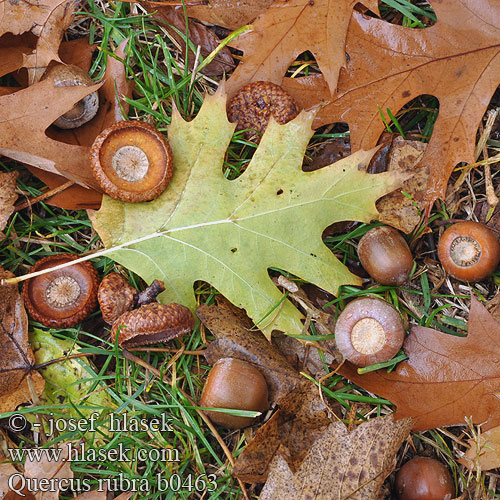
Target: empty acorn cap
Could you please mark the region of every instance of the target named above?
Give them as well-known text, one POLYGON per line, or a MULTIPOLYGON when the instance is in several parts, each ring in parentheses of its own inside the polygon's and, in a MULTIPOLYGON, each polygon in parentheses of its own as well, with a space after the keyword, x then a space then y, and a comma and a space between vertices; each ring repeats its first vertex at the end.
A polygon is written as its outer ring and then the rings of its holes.
MULTIPOLYGON (((86 96, 75 104, 74 107, 52 123, 61 129, 71 129, 79 127, 94 118, 98 111, 99 107, 99 99, 97 90, 86 96)), ((71 65, 59 64, 52 67, 44 74, 43 79, 52 78, 56 87, 79 86, 92 86, 94 83, 87 73, 77 66, 71 65)))
POLYGON ((125 348, 136 346, 168 341, 191 331, 194 326, 194 317, 190 310, 184 306, 174 303, 164 305, 156 302, 144 305, 137 309, 125 313, 115 320, 110 333, 112 342, 115 341, 117 332, 119 332, 118 345, 125 348))
POLYGON ((119 273, 113 272, 104 277, 99 285, 98 294, 98 299, 103 318, 107 323, 111 324, 121 315, 134 307, 137 290, 126 281, 119 273))
MULTIPOLYGON (((23 299, 28 312, 33 319, 48 327, 61 328, 67 328, 75 325, 87 317, 95 308, 97 304, 98 274, 90 262, 82 262, 73 265, 28 279, 23 288, 23 299)), ((77 256, 70 254, 60 254, 46 257, 37 262, 29 271, 34 272, 46 269, 75 260, 77 256)))
MULTIPOLYGON (((242 87, 231 100, 228 105, 228 116, 230 121, 237 121, 237 130, 250 129, 256 130, 263 134, 272 115, 279 124, 284 124, 290 121, 298 115, 299 109, 293 98, 279 86, 273 83, 265 81, 257 81, 242 87)), ((250 139, 256 139, 257 134, 250 132, 245 135, 250 139)))
POLYGON ((146 123, 138 121, 125 121, 116 123, 99 134, 92 145, 91 152, 91 166, 95 177, 100 186, 106 194, 115 199, 133 203, 147 201, 157 198, 165 189, 172 176, 173 171, 171 150, 163 135, 152 126, 146 123))

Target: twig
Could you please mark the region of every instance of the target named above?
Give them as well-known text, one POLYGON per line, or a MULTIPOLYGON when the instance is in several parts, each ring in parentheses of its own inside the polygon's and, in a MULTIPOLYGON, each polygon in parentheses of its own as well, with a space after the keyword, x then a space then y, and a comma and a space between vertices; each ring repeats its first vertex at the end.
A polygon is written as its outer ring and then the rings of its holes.
POLYGON ((19 211, 31 206, 39 202, 56 195, 70 187, 75 184, 72 180, 67 182, 36 197, 31 199, 27 199, 26 201, 15 206, 14 209, 15 211, 19 211))

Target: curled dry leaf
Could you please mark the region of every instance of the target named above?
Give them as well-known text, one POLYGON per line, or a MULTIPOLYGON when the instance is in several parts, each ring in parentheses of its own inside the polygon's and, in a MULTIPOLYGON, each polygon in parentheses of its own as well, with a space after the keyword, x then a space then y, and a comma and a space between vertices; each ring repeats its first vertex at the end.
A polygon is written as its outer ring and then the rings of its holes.
MULTIPOLYGON (((336 92, 339 71, 345 64, 345 41, 352 12, 358 0, 338 0, 334 3, 327 0, 278 0, 254 21, 252 31, 244 33, 232 45, 244 52, 242 60, 228 81, 227 91, 231 98, 239 88, 256 81, 269 81, 280 85, 288 68, 299 54, 307 50, 312 52, 324 76, 331 94, 336 92)), ((362 3, 374 12, 378 12, 378 2, 374 0, 364 0, 362 3)))
POLYGON ((371 419, 363 423, 350 433, 342 422, 331 423, 314 443, 298 470, 294 473, 278 451, 272 463, 269 477, 259 498, 261 500, 279 500, 286 498, 297 500, 330 500, 334 498, 356 500, 374 500, 380 498, 380 489, 385 479, 394 469, 397 450, 409 434, 411 423, 409 418, 394 423, 392 416, 386 416, 371 419))
MULTIPOLYGON (((0 413, 12 411, 20 404, 31 399, 26 378, 30 373, 37 394, 41 393, 44 387, 44 380, 38 373, 32 370, 35 359, 28 342, 28 319, 19 293, 16 285, 0 285, 0 343, 1 347, 0 352, 0 413)), ((13 274, 0 268, 0 278, 12 278, 13 274)))
POLYGON ((438 197, 444 199, 447 181, 454 167, 461 161, 472 163, 474 159, 475 133, 500 80, 500 47, 498 41, 498 30, 500 26, 500 9, 498 4, 491 5, 490 0, 449 0, 431 3, 438 20, 432 27, 417 30, 399 26, 354 12, 349 27, 345 50, 349 55, 349 61, 338 82, 338 97, 332 100, 330 93, 331 85, 326 74, 287 80, 282 86, 303 106, 331 102, 319 111, 314 126, 341 121, 349 123, 353 151, 375 146, 384 128, 377 104, 383 105, 383 112, 388 108, 394 113, 410 101, 423 94, 431 94, 439 99, 439 112, 429 144, 419 164, 428 174, 429 182, 416 194, 417 201, 424 201, 428 209, 438 197))
POLYGON ((467 441, 470 447, 465 454, 465 455, 458 461, 469 469, 475 471, 479 469, 485 471, 500 468, 500 426, 496 426, 480 434, 479 439, 474 440, 470 439, 467 441))
POLYGON ((268 385, 270 404, 279 406, 278 410, 257 432, 255 437, 245 448, 238 458, 232 473, 245 482, 263 482, 267 476, 269 465, 278 449, 286 450, 286 459, 294 471, 299 466, 313 442, 329 423, 328 412, 314 385, 299 374, 273 345, 268 342, 261 332, 252 329, 253 324, 245 314, 224 300, 220 300, 217 306, 200 306, 197 310, 197 315, 216 337, 215 341, 210 344, 205 355, 211 365, 221 358, 230 357, 241 359, 256 366, 264 376, 268 385))
POLYGON ((402 231, 407 234, 411 232, 420 221, 421 217, 420 213, 425 209, 423 202, 415 200, 415 196, 424 191, 429 179, 427 171, 420 163, 426 149, 426 144, 418 141, 404 139, 400 135, 393 140, 388 159, 387 171, 397 171, 414 174, 411 178, 405 181, 401 190, 387 195, 378 200, 376 206, 380 213, 380 220, 385 223, 402 231))
POLYGON ((415 430, 422 430, 449 425, 464 424, 466 417, 470 417, 473 424, 485 423, 484 429, 489 429, 500 424, 499 402, 496 395, 500 390, 500 325, 473 296, 471 303, 468 325, 468 334, 465 338, 447 334, 426 327, 413 327, 403 346, 409 360, 399 363, 395 370, 389 373, 383 370, 360 375, 352 364, 346 363, 339 369, 340 373, 366 389, 390 400, 397 405, 396 418, 412 417, 415 430), (425 404, 416 405, 414 401, 425 401, 425 404))
MULTIPOLYGON (((166 28, 171 36, 175 39, 185 54, 186 49, 186 44, 183 37, 175 30, 177 30, 185 34, 186 30, 186 23, 183 9, 169 8, 158 9, 157 4, 150 8, 158 12, 153 16, 160 21, 162 26, 166 28)), ((207 57, 221 42, 214 32, 192 18, 188 18, 188 28, 189 40, 194 44, 195 48, 200 46, 200 53, 203 58, 207 57)), ((202 69, 201 73, 210 76, 219 76, 230 71, 234 68, 235 64, 231 53, 227 47, 223 47, 212 62, 202 69)), ((189 69, 193 70, 196 53, 190 49, 188 59, 189 69)))
POLYGON ((14 204, 18 196, 15 191, 16 187, 16 182, 18 175, 17 171, 0 173, 0 232, 4 229, 10 216, 14 210, 14 204))

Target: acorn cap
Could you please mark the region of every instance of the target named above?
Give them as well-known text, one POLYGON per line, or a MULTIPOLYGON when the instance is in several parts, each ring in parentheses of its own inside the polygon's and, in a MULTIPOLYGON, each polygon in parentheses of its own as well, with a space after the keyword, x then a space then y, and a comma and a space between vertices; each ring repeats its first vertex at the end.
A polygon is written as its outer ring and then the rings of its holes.
MULTIPOLYGON (((22 293, 25 305, 31 317, 45 326, 56 328, 67 328, 77 324, 88 316, 95 308, 97 304, 97 293, 99 280, 98 274, 90 262, 82 262, 67 267, 28 279, 24 285, 22 293)), ((46 257, 40 260, 31 268, 30 272, 36 272, 69 262, 79 257, 71 254, 60 254, 46 257)))
MULTIPOLYGON (((290 121, 298 115, 299 109, 293 98, 279 86, 273 83, 265 81, 258 81, 249 84, 241 88, 230 101, 228 105, 228 117, 230 121, 237 122, 237 130, 249 129, 256 130, 262 134, 265 130, 272 115, 279 124, 284 124, 290 121)), ((255 139, 259 137, 253 132, 249 132, 245 136, 250 139, 255 139)))
POLYGON ((106 194, 115 199, 133 203, 147 201, 157 198, 163 192, 171 178, 173 171, 171 150, 163 135, 152 126, 146 123, 138 121, 121 121, 106 129, 97 136, 91 148, 91 166, 95 177, 100 186, 106 194))
MULTIPOLYGON (((53 124, 62 129, 71 129, 79 127, 94 118, 98 111, 99 107, 99 101, 98 92, 95 91, 83 98, 74 105, 73 108, 54 121, 53 124)), ((86 72, 77 66, 71 65, 59 64, 50 68, 44 75, 42 79, 53 78, 55 87, 82 86, 91 86, 95 84, 86 72)))
POLYGON ((116 272, 112 272, 104 277, 99 285, 98 294, 98 300, 104 321, 111 324, 120 316, 134 307, 137 294, 137 290, 127 282, 123 276, 116 272))
POLYGON ((137 309, 125 313, 115 320, 110 333, 112 342, 115 341, 117 332, 119 331, 118 345, 125 348, 167 341, 180 336, 189 332, 194 328, 194 317, 190 310, 184 306, 174 303, 164 305, 156 302, 144 305, 137 309))

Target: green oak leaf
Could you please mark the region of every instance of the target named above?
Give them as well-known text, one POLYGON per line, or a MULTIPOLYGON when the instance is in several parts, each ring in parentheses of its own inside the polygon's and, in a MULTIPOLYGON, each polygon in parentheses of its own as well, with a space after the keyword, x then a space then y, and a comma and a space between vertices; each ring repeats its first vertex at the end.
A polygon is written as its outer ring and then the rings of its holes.
POLYGON ((227 180, 223 174, 223 160, 235 127, 227 120, 226 97, 220 89, 214 96, 207 96, 196 118, 187 123, 175 110, 167 133, 174 157, 174 175, 166 191, 153 202, 131 204, 104 197, 101 209, 91 215, 93 225, 107 248, 112 248, 111 258, 139 275, 149 283, 154 279, 163 280, 167 289, 160 297, 161 302, 174 301, 195 309, 194 281, 207 281, 238 307, 242 307, 267 336, 274 328, 290 334, 300 334, 302 327, 302 315, 281 293, 268 275, 268 268, 275 267, 285 270, 336 295, 340 285, 349 284, 359 285, 362 281, 347 269, 324 244, 321 238, 324 228, 337 221, 352 220, 368 222, 379 217, 375 205, 376 199, 400 187, 404 175, 391 172, 372 175, 365 170, 375 150, 358 152, 330 166, 311 172, 302 171, 303 156, 313 132, 311 126, 314 113, 304 111, 285 126, 271 121, 246 171, 235 180, 227 180))

